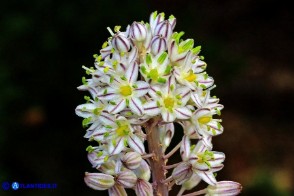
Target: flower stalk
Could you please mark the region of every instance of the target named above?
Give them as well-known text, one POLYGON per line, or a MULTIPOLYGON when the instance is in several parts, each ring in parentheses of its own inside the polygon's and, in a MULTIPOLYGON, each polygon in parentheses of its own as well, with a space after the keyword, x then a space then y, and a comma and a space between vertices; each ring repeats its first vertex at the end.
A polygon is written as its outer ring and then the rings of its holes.
POLYGON ((190 190, 195 191, 184 196, 188 196, 206 194, 206 196, 219 195, 238 195, 242 188, 239 183, 230 181, 217 181, 215 173, 223 168, 223 164, 225 157, 224 153, 212 150, 212 141, 214 137, 223 133, 222 120, 215 116, 220 116, 223 107, 215 96, 211 96, 211 91, 215 86, 213 78, 206 73, 207 64, 203 61, 204 57, 200 56, 201 46, 194 46, 194 39, 182 39, 183 31, 175 32, 176 19, 172 14, 167 20, 164 13, 153 12, 150 16, 149 22, 134 22, 123 31, 121 27, 107 28, 111 36, 103 44, 99 54, 94 54, 94 67, 82 66, 87 76, 82 78, 82 85, 77 88, 82 91, 88 91, 91 95, 84 97, 86 103, 77 106, 75 111, 77 115, 83 118, 82 125, 87 129, 84 137, 90 141, 91 145, 86 148, 88 160, 95 172, 86 172, 84 180, 87 186, 95 190, 108 190, 109 195, 120 196, 128 195, 126 189, 132 189, 138 196, 167 196, 174 185, 180 186, 179 196, 190 190), (167 153, 167 149, 170 145, 176 131, 181 132, 180 130, 175 130, 175 122, 183 127, 182 140, 167 153), (179 151, 182 161, 167 166, 167 163, 179 151), (208 184, 207 188, 199 191, 193 190, 202 180, 208 184), (166 177, 169 169, 170 176, 166 177))

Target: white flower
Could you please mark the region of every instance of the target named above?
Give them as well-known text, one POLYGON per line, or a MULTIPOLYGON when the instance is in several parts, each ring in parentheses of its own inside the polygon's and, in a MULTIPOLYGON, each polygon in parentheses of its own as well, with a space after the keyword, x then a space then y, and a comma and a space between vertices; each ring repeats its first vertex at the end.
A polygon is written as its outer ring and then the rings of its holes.
POLYGON ((113 80, 109 87, 103 88, 97 95, 98 99, 109 101, 107 109, 110 113, 115 114, 123 110, 128 106, 131 110, 133 112, 138 115, 143 115, 144 111, 141 100, 139 98, 146 94, 149 90, 149 84, 143 81, 136 81, 138 76, 138 66, 136 62, 133 62, 126 71, 125 75, 120 78, 113 78, 113 80))
POLYGON ((181 119, 188 119, 193 113, 185 106, 190 97, 190 89, 186 87, 178 87, 175 82, 174 77, 171 76, 163 87, 161 86, 151 86, 149 93, 154 100, 145 104, 144 106, 146 114, 151 116, 155 116, 161 113, 164 122, 173 122, 176 118, 181 119))
POLYGON ((197 73, 195 70, 197 70, 197 64, 193 64, 193 59, 192 61, 193 56, 192 52, 188 52, 184 63, 180 65, 174 67, 174 74, 176 78, 179 83, 184 85, 187 86, 193 90, 195 90, 198 88, 203 88, 205 89, 213 85, 214 81, 213 79, 206 74, 206 72, 197 73))
POLYGON ((147 82, 151 79, 152 83, 159 83, 163 84, 166 83, 167 77, 171 73, 172 69, 172 68, 169 64, 168 54, 165 52, 161 52, 163 53, 160 53, 155 56, 151 55, 152 54, 147 54, 145 61, 145 62, 140 65, 140 72, 143 76, 144 78, 147 82))
POLYGON ((113 155, 118 154, 125 149, 127 145, 132 149, 137 152, 141 154, 145 154, 145 148, 143 142, 139 137, 134 134, 134 130, 132 126, 129 121, 125 118, 121 116, 117 118, 115 122, 108 125, 106 126, 107 130, 108 128, 107 135, 104 134, 105 138, 104 139, 109 142, 108 143, 108 152, 113 155))
POLYGON ((200 135, 209 136, 207 135, 214 136, 221 134, 223 131, 223 126, 220 124, 221 120, 219 119, 214 119, 213 116, 214 115, 216 114, 216 111, 208 108, 200 108, 194 112, 194 114, 191 118, 192 123, 196 126, 197 127, 195 127, 200 135))

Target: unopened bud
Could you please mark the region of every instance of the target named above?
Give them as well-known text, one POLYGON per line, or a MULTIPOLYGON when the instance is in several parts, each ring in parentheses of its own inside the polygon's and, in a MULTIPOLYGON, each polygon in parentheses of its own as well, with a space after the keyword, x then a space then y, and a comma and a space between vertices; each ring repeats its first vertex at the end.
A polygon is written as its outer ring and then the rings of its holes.
POLYGON ((151 42, 151 51, 153 55, 156 55, 167 50, 167 45, 166 38, 162 37, 164 36, 157 35, 155 36, 154 36, 151 42))
POLYGON ((169 39, 169 38, 172 34, 172 28, 170 24, 166 19, 165 21, 163 21, 156 26, 155 31, 155 35, 161 35, 166 38, 169 39))
POLYGON ((238 182, 228 181, 218 181, 215 186, 209 185, 207 188, 207 195, 210 196, 216 195, 221 196, 233 196, 237 195, 241 192, 242 188, 241 184, 237 183, 238 182))
POLYGON ((123 163, 125 167, 132 170, 138 168, 140 166, 142 159, 141 155, 139 153, 135 152, 129 152, 125 154, 121 159, 121 160, 123 163))
POLYGON ((146 27, 142 24, 137 22, 133 22, 132 26, 131 24, 130 32, 132 39, 136 41, 141 41, 145 40, 147 35, 147 31, 146 27))
POLYGON ((112 39, 112 45, 114 48, 116 50, 120 52, 128 52, 130 49, 130 42, 127 37, 123 34, 121 33, 117 33, 119 34, 115 34, 112 39))
POLYGON ((101 173, 90 173, 86 172, 85 175, 84 180, 87 185, 88 186, 93 189, 98 190, 105 190, 110 188, 115 184, 114 177, 110 175, 101 173))
POLYGON ((135 186, 137 179, 137 177, 133 171, 129 170, 125 170, 123 171, 117 176, 117 180, 116 182, 120 184, 124 187, 127 188, 131 188, 135 186))
POLYGON ((136 195, 152 196, 153 196, 153 190, 152 186, 149 182, 142 179, 138 179, 138 180, 135 187, 135 191, 136 195))

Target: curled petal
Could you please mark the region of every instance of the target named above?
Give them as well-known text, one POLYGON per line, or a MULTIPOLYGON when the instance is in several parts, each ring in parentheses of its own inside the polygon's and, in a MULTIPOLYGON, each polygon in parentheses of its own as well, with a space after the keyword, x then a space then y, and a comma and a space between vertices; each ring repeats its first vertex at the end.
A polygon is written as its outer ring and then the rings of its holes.
POLYGON ((88 157, 89 162, 91 163, 93 168, 95 168, 99 167, 105 162, 104 159, 106 155, 106 153, 102 151, 99 151, 103 154, 98 154, 97 152, 93 151, 92 153, 88 153, 87 157, 88 157))
POLYGON ((101 173, 89 173, 87 172, 86 171, 84 180, 87 185, 88 186, 93 189, 98 190, 105 190, 110 188, 115 184, 114 177, 110 175, 101 173))

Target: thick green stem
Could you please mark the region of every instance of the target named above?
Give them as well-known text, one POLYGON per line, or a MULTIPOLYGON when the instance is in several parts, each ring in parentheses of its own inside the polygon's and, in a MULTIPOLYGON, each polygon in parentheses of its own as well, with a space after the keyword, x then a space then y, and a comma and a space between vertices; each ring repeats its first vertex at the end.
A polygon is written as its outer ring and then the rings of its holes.
POLYGON ((154 195, 159 196, 168 196, 168 184, 163 182, 166 180, 166 169, 165 171, 164 167, 166 164, 166 159, 164 159, 164 155, 160 141, 160 137, 158 129, 158 123, 160 119, 161 118, 154 118, 149 120, 146 124, 147 141, 148 143, 149 153, 154 153, 155 156, 151 159, 150 160, 150 164, 151 168, 152 176, 154 191, 154 195))

